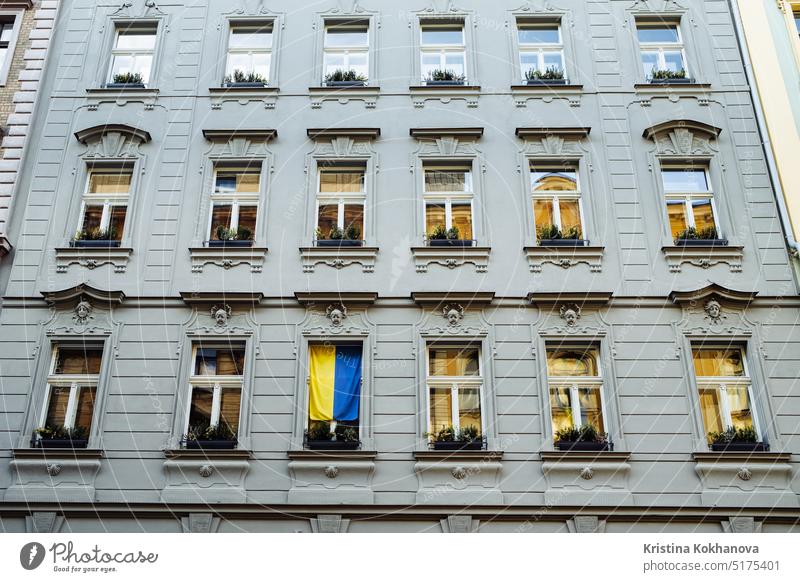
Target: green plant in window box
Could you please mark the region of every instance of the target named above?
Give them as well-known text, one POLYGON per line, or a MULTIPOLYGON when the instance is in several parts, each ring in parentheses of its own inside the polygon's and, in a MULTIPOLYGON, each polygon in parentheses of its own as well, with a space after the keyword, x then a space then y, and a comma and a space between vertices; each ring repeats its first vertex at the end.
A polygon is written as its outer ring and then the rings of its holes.
POLYGON ((607 434, 600 432, 592 423, 587 423, 578 427, 574 426, 566 427, 556 431, 554 441, 555 445, 559 450, 578 451, 605 451, 614 448, 608 440, 607 434))
POLYGON ((465 75, 460 75, 449 69, 435 69, 428 74, 426 78, 426 84, 445 84, 454 85, 463 84, 465 81, 465 75))
POLYGON ((712 431, 707 434, 713 451, 764 451, 768 450, 768 446, 759 441, 759 437, 754 427, 736 428, 732 426, 721 432, 712 431))
POLYGON ((337 69, 330 74, 325 75, 325 84, 331 86, 363 86, 367 80, 366 76, 352 69, 347 70, 343 69, 337 69))
POLYGON ((674 240, 675 245, 694 246, 713 246, 717 244, 725 245, 727 241, 721 240, 718 231, 713 225, 709 227, 701 228, 689 227, 677 233, 674 240))
POLYGON ((429 240, 447 240, 448 231, 444 224, 440 224, 435 226, 433 230, 429 236, 429 240))
POLYGON ((184 436, 183 441, 187 449, 231 449, 235 448, 237 441, 236 430, 227 422, 220 420, 218 424, 214 425, 207 423, 199 423, 190 427, 184 436))
POLYGON ((124 73, 118 73, 113 75, 112 81, 112 85, 117 85, 144 86, 144 80, 142 75, 137 72, 128 72, 124 73))
POLYGON ((650 75, 651 80, 659 81, 678 80, 685 80, 687 76, 685 69, 682 69, 675 71, 668 69, 659 69, 653 68, 650 75))
POLYGON ((224 83, 229 86, 241 86, 262 87, 267 84, 267 79, 262 75, 253 71, 247 72, 236 69, 232 74, 225 76, 224 83))
POLYGON ((95 228, 93 229, 86 229, 77 231, 70 244, 74 247, 115 247, 120 245, 120 241, 117 238, 117 233, 115 229, 111 228, 107 229, 95 228))
POLYGON ((540 227, 537 231, 537 240, 540 245, 545 246, 579 246, 584 244, 580 228, 576 227, 571 227, 565 231, 563 231, 553 224, 540 227))
POLYGON ((435 433, 429 434, 434 450, 481 450, 483 447, 483 440, 479 428, 473 425, 469 425, 458 430, 451 425, 444 425, 435 433))
POLYGON ((548 67, 543 71, 536 69, 530 69, 525 74, 526 80, 533 83, 540 82, 559 81, 564 80, 564 71, 558 67, 548 67))
POLYGON ((348 424, 337 423, 335 429, 331 429, 331 423, 327 421, 311 421, 306 432, 306 445, 309 449, 336 450, 356 450, 360 445, 359 435, 357 428, 348 424))
POLYGON ((46 426, 38 428, 34 431, 34 445, 43 448, 85 448, 88 443, 88 436, 89 432, 87 428, 82 426, 66 427, 60 425, 46 426))
POLYGON ((216 240, 209 241, 209 246, 252 246, 253 236, 251 229, 245 227, 233 228, 228 228, 223 225, 218 225, 215 231, 216 240))

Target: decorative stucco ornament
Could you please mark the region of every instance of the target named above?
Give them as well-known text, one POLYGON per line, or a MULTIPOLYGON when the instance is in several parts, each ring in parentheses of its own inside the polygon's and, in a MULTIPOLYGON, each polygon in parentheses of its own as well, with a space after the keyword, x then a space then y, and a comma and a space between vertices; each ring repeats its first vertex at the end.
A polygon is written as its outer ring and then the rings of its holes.
POLYGON ((341 304, 330 304, 326 311, 326 316, 330 321, 332 327, 341 327, 347 317, 347 311, 345 306, 341 304))
POLYGON ((464 309, 462 305, 458 304, 448 304, 443 307, 442 315, 447 321, 448 326, 453 327, 459 326, 463 320, 464 316, 464 309))
POLYGON ((562 306, 559 313, 561 318, 565 321, 568 326, 572 327, 577 325, 578 321, 581 317, 581 309, 578 305, 573 303, 569 303, 562 306))
POLYGON ((230 306, 226 304, 220 305, 214 305, 211 309, 211 315, 214 320, 217 327, 223 327, 227 326, 229 320, 232 315, 232 310, 230 306))

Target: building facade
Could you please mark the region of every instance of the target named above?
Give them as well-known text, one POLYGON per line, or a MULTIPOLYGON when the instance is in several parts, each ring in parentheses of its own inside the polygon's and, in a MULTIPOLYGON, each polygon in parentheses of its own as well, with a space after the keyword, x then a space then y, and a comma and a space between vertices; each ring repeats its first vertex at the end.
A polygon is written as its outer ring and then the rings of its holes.
POLYGON ((0 523, 3 531, 441 531, 448 532, 797 531, 800 519, 798 370, 800 304, 731 10, 726 1, 577 0, 478 2, 322 2, 300 6, 283 0, 179 3, 65 1, 54 30, 54 57, 43 76, 47 106, 35 120, 10 227, 17 235, 0 322, 3 424, 0 428, 0 523))

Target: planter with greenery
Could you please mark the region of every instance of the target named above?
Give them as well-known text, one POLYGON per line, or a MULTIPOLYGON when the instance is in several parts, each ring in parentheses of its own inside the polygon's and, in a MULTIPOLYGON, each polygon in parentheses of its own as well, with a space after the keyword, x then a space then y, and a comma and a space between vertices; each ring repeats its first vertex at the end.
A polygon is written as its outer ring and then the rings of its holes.
POLYGON ((46 426, 35 429, 32 445, 39 448, 86 448, 88 444, 88 429, 81 426, 76 426, 71 428, 67 428, 62 426, 46 426))
POLYGON ((684 246, 727 246, 729 241, 719 238, 718 232, 715 227, 709 227, 698 229, 694 227, 690 227, 677 234, 674 240, 675 245, 684 246))
POLYGON ((119 247, 121 241, 117 239, 116 231, 113 229, 102 230, 97 228, 86 230, 78 231, 70 244, 74 247, 101 248, 119 247))
POLYGON ((613 450, 613 445, 609 442, 606 434, 600 433, 594 425, 589 424, 585 424, 579 427, 573 426, 556 431, 554 441, 555 446, 558 450, 565 451, 606 451, 613 450))
POLYGON ((759 442, 758 436, 754 428, 750 427, 741 429, 737 429, 733 427, 728 427, 725 431, 719 432, 709 432, 708 436, 711 442, 711 451, 718 451, 745 452, 761 452, 769 450, 769 446, 762 442, 759 442))
POLYGON ((352 87, 365 86, 367 82, 367 77, 354 70, 337 69, 331 73, 325 75, 325 85, 329 87, 352 87))
POLYGON ((224 77, 224 87, 241 87, 258 88, 267 86, 268 82, 266 78, 262 75, 253 71, 245 72, 237 69, 231 74, 224 77))
POLYGON ((567 82, 564 76, 564 72, 560 68, 554 67, 549 67, 544 71, 536 69, 530 69, 525 74, 527 85, 563 85, 567 82))
POLYGON ((250 229, 243 227, 236 229, 231 229, 219 224, 215 232, 217 239, 208 241, 208 247, 250 247, 253 243, 253 237, 250 229))
POLYGON ((350 224, 345 230, 341 229, 336 226, 332 227, 326 236, 318 227, 316 231, 316 245, 322 247, 364 246, 361 237, 361 228, 354 224, 350 224))
POLYGON ((145 88, 144 80, 140 73, 119 73, 114 75, 111 82, 106 84, 106 88, 145 88))
POLYGON ((431 71, 425 79, 425 84, 429 86, 444 85, 444 86, 451 85, 465 85, 465 75, 459 75, 451 70, 436 69, 436 70, 431 71))
POLYGON ((437 225, 428 237, 429 246, 435 246, 433 247, 443 246, 466 247, 473 246, 473 240, 464 240, 460 238, 460 232, 458 228, 454 226, 448 230, 444 225, 437 225))
POLYGON ((457 430, 451 425, 449 426, 444 426, 436 433, 429 435, 431 438, 431 444, 434 450, 452 451, 457 450, 482 450, 484 447, 484 442, 479 429, 476 426, 472 425, 457 430))
POLYGON ((185 449, 234 449, 237 445, 237 439, 236 434, 232 427, 226 422, 220 421, 219 425, 200 424, 189 427, 188 431, 183 437, 181 441, 185 449))
POLYGON ((555 225, 546 225, 538 229, 537 234, 537 240, 540 246, 566 246, 573 247, 586 245, 587 241, 583 239, 581 231, 576 227, 572 227, 563 232, 555 225))
POLYGON ((310 424, 308 429, 305 434, 305 447, 312 450, 357 450, 360 446, 360 442, 357 428, 347 425, 337 424, 336 428, 332 432, 330 423, 326 421, 315 421, 310 424))
POLYGON ((655 84, 669 84, 676 83, 681 84, 692 83, 691 79, 687 77, 686 71, 682 69, 678 71, 674 71, 667 69, 662 70, 656 69, 652 69, 650 77, 650 83, 655 84))

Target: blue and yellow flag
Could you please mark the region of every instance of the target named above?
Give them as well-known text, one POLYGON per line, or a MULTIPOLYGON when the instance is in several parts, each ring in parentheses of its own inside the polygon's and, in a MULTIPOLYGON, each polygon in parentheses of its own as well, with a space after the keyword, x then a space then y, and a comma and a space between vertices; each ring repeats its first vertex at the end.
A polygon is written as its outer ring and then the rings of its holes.
POLYGON ((351 421, 358 420, 362 366, 362 346, 339 346, 311 345, 309 363, 310 373, 309 396, 309 416, 311 420, 330 421, 351 421))

